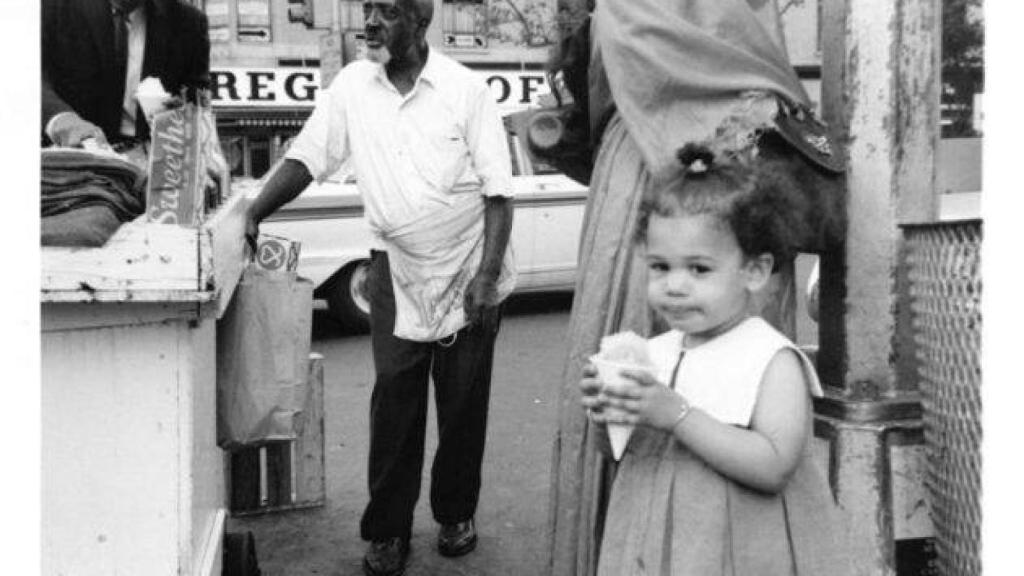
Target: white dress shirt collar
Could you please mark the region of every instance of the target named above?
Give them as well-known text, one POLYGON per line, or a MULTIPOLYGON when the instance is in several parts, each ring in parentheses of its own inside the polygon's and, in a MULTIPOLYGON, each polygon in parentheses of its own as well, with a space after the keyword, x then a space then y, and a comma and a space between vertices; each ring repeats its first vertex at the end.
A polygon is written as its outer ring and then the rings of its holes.
MULTIPOLYGON (((422 80, 434 87, 438 85, 442 72, 439 68, 439 59, 435 54, 433 49, 428 46, 427 59, 417 78, 413 88, 406 96, 407 98, 416 91, 416 87, 422 80)), ((385 65, 378 65, 376 77, 381 83, 391 88, 395 88, 388 77, 385 65)))

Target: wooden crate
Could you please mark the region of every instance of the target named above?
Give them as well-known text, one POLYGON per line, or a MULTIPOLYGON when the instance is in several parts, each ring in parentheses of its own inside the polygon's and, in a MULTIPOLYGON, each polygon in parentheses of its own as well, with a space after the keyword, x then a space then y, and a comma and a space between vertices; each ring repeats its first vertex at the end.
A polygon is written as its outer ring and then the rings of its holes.
POLYGON ((307 394, 304 409, 300 417, 303 421, 302 432, 296 440, 270 442, 257 446, 249 446, 230 451, 230 509, 233 516, 242 516, 322 506, 325 501, 323 397, 323 372, 322 355, 310 354, 307 394))

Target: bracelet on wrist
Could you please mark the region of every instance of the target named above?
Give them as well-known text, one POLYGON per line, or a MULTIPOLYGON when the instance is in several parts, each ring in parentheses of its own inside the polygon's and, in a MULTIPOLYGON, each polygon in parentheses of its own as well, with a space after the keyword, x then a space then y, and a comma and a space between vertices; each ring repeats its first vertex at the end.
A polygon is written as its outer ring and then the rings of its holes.
POLYGON ((671 430, 674 432, 684 421, 690 413, 693 407, 683 398, 679 413, 673 423, 671 430))

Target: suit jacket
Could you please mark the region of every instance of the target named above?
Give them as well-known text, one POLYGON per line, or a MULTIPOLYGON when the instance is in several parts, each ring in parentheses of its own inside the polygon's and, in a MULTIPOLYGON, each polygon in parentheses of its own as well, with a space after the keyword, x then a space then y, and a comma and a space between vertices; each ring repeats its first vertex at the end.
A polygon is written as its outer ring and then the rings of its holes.
MULTIPOLYGON (((101 128, 110 142, 118 140, 123 101, 123 79, 118 79, 114 68, 113 21, 109 0, 43 0, 41 25, 42 101, 42 128, 56 113, 73 111, 101 128)), ((146 36, 141 77, 155 76, 161 79, 167 91, 176 95, 183 87, 204 88, 209 87, 209 43, 207 19, 201 11, 178 0, 143 0, 146 16, 146 36)), ((136 137, 149 138, 149 128, 140 109, 136 116, 136 137)))

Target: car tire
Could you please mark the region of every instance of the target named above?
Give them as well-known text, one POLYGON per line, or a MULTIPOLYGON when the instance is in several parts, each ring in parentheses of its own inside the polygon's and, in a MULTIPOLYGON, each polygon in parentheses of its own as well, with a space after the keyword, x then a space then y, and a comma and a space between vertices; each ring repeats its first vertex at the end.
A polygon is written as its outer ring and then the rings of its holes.
POLYGON ((343 268, 330 280, 325 291, 325 298, 327 302, 329 315, 353 333, 365 333, 369 331, 369 301, 366 292, 366 283, 369 266, 369 260, 361 260, 350 263, 343 268))

